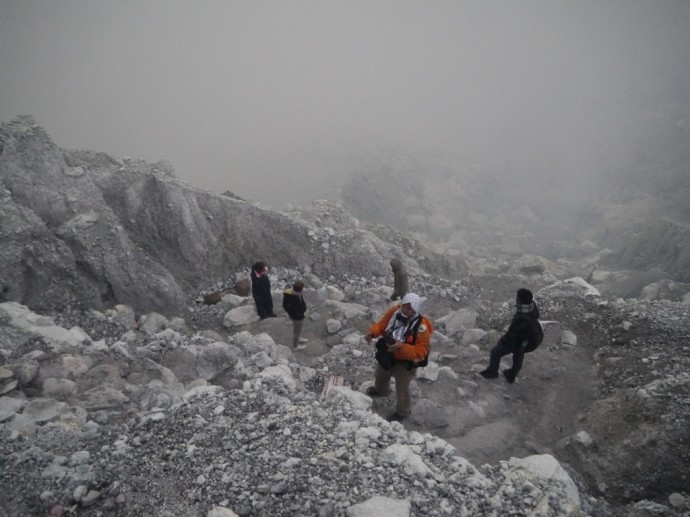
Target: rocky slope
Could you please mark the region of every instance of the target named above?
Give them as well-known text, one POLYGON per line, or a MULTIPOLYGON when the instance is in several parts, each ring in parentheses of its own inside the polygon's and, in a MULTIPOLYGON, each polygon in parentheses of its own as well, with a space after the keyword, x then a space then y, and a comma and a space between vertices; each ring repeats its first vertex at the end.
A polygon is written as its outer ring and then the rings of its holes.
MULTIPOLYGON (((404 151, 368 157, 352 166, 352 175, 344 175, 341 197, 345 207, 361 220, 373 224, 378 223, 411 232, 424 242, 446 252, 478 256, 484 259, 475 265, 469 257, 471 271, 485 266, 485 259, 492 260, 496 271, 506 272, 509 264, 524 255, 537 255, 553 261, 601 262, 612 269, 658 270, 662 275, 652 281, 664 278, 687 283, 690 276, 690 212, 686 201, 690 193, 690 155, 687 144, 686 109, 681 109, 671 117, 677 120, 676 126, 649 131, 658 136, 653 143, 648 143, 635 163, 613 167, 606 174, 582 184, 586 175, 554 179, 547 177, 526 179, 508 168, 503 174, 433 155, 415 157, 404 151)), ((592 269, 578 273, 587 278, 592 269)), ((639 289, 630 296, 639 296, 639 289)))
MULTIPOLYGON (((604 300, 582 280, 546 284, 538 294, 547 336, 544 345, 529 357, 516 385, 487 381, 475 374, 485 366, 488 350, 511 313, 500 292, 481 294, 474 282, 452 282, 414 275, 411 283, 426 297, 425 308, 437 325, 431 361, 412 384, 416 407, 404 427, 382 419, 395 402, 392 398, 374 401, 362 394, 372 380, 372 351, 360 338, 369 321, 388 306, 390 278, 346 275, 325 282, 311 272, 277 268, 272 275, 273 285, 285 285, 294 277, 308 278, 310 317, 305 334, 311 338, 307 351, 295 353, 279 343, 289 343, 291 326, 284 317, 258 322, 250 300, 228 293, 218 305, 189 305, 184 321, 150 313, 136 321, 134 311, 122 305, 104 312, 72 310, 59 314, 53 323, 12 302, 0 304, 0 348, 3 358, 0 410, 4 491, 1 505, 8 515, 77 513, 91 515, 295 515, 681 515, 690 510, 686 492, 690 454, 684 431, 688 424, 687 331, 690 315, 681 303, 604 300), (340 374, 345 384, 322 396, 328 378, 340 374)), ((525 278, 511 278, 519 286, 525 278)))
MULTIPOLYGON (((276 344, 268 334, 241 331, 225 339, 211 331, 191 333, 150 313, 137 332, 125 330, 133 321, 133 312, 121 306, 105 314, 96 312, 71 316, 104 337, 96 341, 75 327, 68 331, 34 315, 11 301, 0 306, 3 319, 2 348, 4 357, 2 411, 3 513, 10 515, 79 513, 89 515, 198 515, 222 506, 242 515, 380 515, 425 515, 524 514, 535 511, 548 515, 578 512, 583 504, 575 483, 549 454, 478 468, 456 455, 453 446, 429 433, 407 433, 400 424, 390 424, 369 410, 372 401, 353 386, 333 389, 325 399, 321 395, 324 380, 333 369, 302 366, 286 347, 276 344)), ((333 368, 348 356, 371 374, 371 357, 352 341, 352 332, 343 332, 341 344, 333 368)), ((333 300, 348 317, 339 319, 346 327, 369 313, 366 308, 333 300)))
MULTIPOLYGON (((5 297, 44 310, 82 303, 86 307, 104 308, 123 302, 139 310, 155 310, 174 315, 183 310, 186 297, 211 281, 220 280, 239 267, 248 267, 258 259, 272 264, 309 266, 316 272, 325 274, 331 270, 358 271, 364 274, 374 273, 393 256, 405 253, 398 246, 382 241, 349 216, 338 216, 334 222, 315 217, 304 219, 266 209, 257 204, 231 196, 197 190, 176 180, 166 163, 151 164, 129 159, 117 160, 102 153, 86 151, 63 151, 55 146, 43 129, 29 117, 21 117, 0 126, 0 256, 3 265, 0 284, 10 287, 5 297)), ((435 272, 456 268, 463 260, 458 256, 451 265, 436 265, 433 256, 416 249, 417 255, 435 272)), ((407 257, 413 266, 417 258, 407 257)))
POLYGON ((568 260, 553 261, 535 255, 484 257, 428 247, 403 232, 360 223, 340 205, 322 201, 277 213, 231 195, 218 196, 179 184, 166 165, 114 159, 99 153, 59 150, 33 121, 23 117, 0 128, 0 369, 0 513, 11 515, 433 515, 688 515, 690 449, 686 439, 690 401, 688 284, 604 268, 605 253, 595 245, 568 260), (360 339, 368 324, 389 306, 392 281, 388 260, 394 254, 406 258, 412 289, 425 297, 424 310, 436 325, 430 362, 413 383, 414 412, 402 425, 382 420, 393 408, 394 397, 372 400, 363 394, 373 377, 372 349, 360 339), (524 285, 535 291, 546 333, 545 343, 527 359, 517 382, 487 381, 476 374, 486 366, 488 353, 510 318, 515 290, 524 285), (231 291, 257 256, 269 262, 276 306, 280 308, 281 290, 297 278, 305 279, 310 312, 304 335, 311 339, 305 351, 289 350, 291 324, 284 316, 258 322, 251 300, 231 291), (631 283, 644 287, 642 300, 606 295, 631 283), (203 296, 219 289, 225 293, 217 305, 202 304, 203 296), (345 385, 323 392, 333 375, 342 377, 345 385), (587 271, 589 283, 570 274, 587 271))

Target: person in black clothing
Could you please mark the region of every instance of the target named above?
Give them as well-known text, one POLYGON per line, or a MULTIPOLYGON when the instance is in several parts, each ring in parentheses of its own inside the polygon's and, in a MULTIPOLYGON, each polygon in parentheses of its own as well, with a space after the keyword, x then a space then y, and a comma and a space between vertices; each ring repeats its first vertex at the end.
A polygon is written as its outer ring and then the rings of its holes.
POLYGON ((407 293, 409 289, 408 284, 408 275, 405 267, 399 258, 392 258, 390 262, 394 277, 394 290, 390 300, 402 299, 407 293))
POLYGON ((507 331, 499 340, 497 344, 490 352, 490 363, 488 368, 479 373, 485 378, 490 379, 497 378, 501 357, 512 353, 512 368, 503 370, 503 374, 510 384, 514 382, 522 366, 525 351, 534 335, 534 327, 538 324, 539 312, 531 293, 528 289, 522 288, 517 291, 516 304, 516 312, 507 331))
POLYGON ((270 280, 267 273, 268 269, 264 262, 256 262, 252 267, 251 277, 252 293, 256 306, 257 313, 262 320, 269 317, 278 317, 273 311, 273 302, 271 292, 270 280))
POLYGON ((304 350, 306 347, 305 343, 309 340, 300 337, 304 325, 305 315, 307 307, 303 297, 304 283, 301 281, 296 281, 293 285, 292 289, 286 289, 283 294, 283 307, 292 321, 293 325, 293 349, 298 350, 304 350))

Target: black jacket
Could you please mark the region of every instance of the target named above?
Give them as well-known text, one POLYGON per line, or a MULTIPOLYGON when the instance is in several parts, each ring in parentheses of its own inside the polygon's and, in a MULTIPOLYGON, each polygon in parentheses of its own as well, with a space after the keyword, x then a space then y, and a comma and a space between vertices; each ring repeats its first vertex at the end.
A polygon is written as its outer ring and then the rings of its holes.
POLYGON ((258 298, 260 299, 271 298, 271 290, 270 281, 268 275, 258 277, 253 270, 251 273, 251 279, 252 295, 255 300, 258 298))
POLYGON ((286 289, 283 294, 283 300, 282 304, 289 317, 293 320, 303 320, 307 309, 303 296, 296 293, 291 289, 286 289))
POLYGON ((252 294, 255 302, 258 315, 262 318, 273 315, 273 303, 272 299, 270 281, 267 274, 261 277, 258 277, 253 270, 251 274, 252 286, 252 294))
POLYGON ((539 312, 535 302, 528 304, 518 304, 518 308, 507 331, 499 340, 498 344, 504 346, 508 347, 513 350, 518 350, 526 348, 526 343, 533 339, 535 326, 538 325, 539 312))

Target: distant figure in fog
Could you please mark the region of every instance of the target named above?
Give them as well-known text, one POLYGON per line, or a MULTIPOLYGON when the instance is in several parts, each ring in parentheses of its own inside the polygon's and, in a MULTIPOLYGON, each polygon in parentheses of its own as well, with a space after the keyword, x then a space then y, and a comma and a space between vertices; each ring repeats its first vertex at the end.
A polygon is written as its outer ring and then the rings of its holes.
POLYGON ((271 287, 268 275, 268 269, 264 262, 257 262, 252 266, 251 281, 252 295, 256 305, 257 312, 261 320, 270 317, 274 317, 278 316, 273 311, 273 302, 271 294, 271 287))
POLYGON ((409 289, 407 272, 401 260, 397 258, 392 258, 390 262, 394 277, 394 290, 390 300, 394 301, 405 296, 409 289))
POLYGON ((304 325, 305 316, 307 309, 306 303, 303 298, 304 283, 301 281, 296 281, 293 285, 291 289, 286 289, 283 294, 283 307, 292 321, 293 325, 293 342, 292 346, 294 350, 304 350, 306 347, 305 343, 309 340, 301 337, 301 333, 304 325))
POLYGON ((543 336, 539 322, 539 311, 533 299, 532 292, 524 288, 517 290, 516 303, 516 312, 507 331, 499 340, 497 344, 490 352, 490 363, 488 368, 479 373, 486 379, 497 378, 501 359, 504 356, 512 353, 512 368, 503 370, 503 374, 509 383, 513 384, 521 368, 525 353, 538 346, 543 336))

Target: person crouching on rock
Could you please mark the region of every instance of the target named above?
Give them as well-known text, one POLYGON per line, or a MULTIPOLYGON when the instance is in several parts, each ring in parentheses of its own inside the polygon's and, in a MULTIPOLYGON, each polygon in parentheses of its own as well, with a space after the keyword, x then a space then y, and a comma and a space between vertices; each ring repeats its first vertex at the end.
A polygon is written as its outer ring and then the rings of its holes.
POLYGON ((286 289, 283 294, 283 307, 292 321, 293 325, 293 344, 292 346, 294 350, 304 350, 306 347, 305 343, 309 340, 300 337, 303 327, 307 308, 306 303, 303 298, 304 283, 301 281, 296 281, 293 285, 291 289, 286 289))
POLYGON ((517 290, 516 303, 516 312, 507 331, 499 340, 496 346, 491 349, 489 367, 479 373, 485 378, 490 379, 497 378, 501 357, 512 353, 512 368, 503 370, 503 374, 510 384, 514 382, 522 366, 524 355, 531 337, 530 333, 538 321, 539 311, 533 299, 532 292, 524 288, 517 290))
POLYGON ((384 396, 389 393, 391 376, 395 379, 397 404, 395 412, 388 417, 388 421, 400 421, 411 414, 411 405, 410 383, 415 376, 417 368, 427 366, 431 335, 434 330, 429 320, 420 313, 422 299, 414 293, 408 293, 402 298, 401 303, 391 307, 380 320, 371 326, 364 337, 370 345, 373 337, 380 337, 376 344, 376 358, 378 363, 375 370, 375 385, 366 389, 366 394, 372 397, 384 396))
POLYGON ((268 275, 268 269, 264 262, 257 262, 252 266, 251 279, 252 295, 255 301, 257 313, 262 320, 269 317, 278 317, 273 311, 273 304, 270 281, 268 275))

